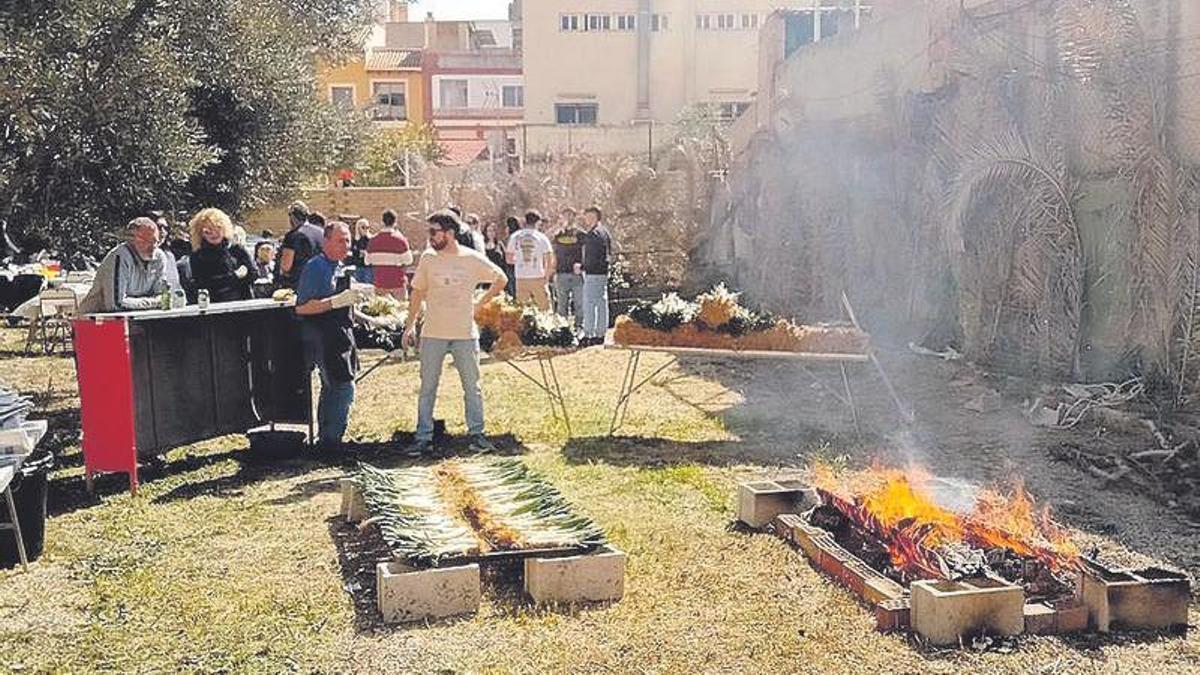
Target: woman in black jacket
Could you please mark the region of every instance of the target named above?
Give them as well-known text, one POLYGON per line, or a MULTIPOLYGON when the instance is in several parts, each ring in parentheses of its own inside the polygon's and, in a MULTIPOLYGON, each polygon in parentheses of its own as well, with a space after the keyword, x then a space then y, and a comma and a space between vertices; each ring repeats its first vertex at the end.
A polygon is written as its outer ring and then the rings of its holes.
POLYGON ((193 250, 189 257, 192 285, 195 290, 207 289, 211 302, 227 302, 252 298, 251 289, 255 276, 253 263, 247 251, 241 246, 232 244, 233 224, 228 215, 216 208, 206 208, 197 213, 189 222, 193 250))

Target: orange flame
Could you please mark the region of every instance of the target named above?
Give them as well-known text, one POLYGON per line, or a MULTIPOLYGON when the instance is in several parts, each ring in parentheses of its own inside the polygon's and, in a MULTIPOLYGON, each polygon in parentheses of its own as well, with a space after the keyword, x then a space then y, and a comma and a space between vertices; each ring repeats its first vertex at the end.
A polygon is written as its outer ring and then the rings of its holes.
POLYGON ((916 466, 906 470, 877 466, 858 472, 837 472, 827 464, 817 463, 810 467, 812 484, 860 510, 879 523, 887 533, 885 544, 896 568, 911 573, 930 574, 928 559, 919 555, 919 549, 933 549, 959 543, 982 549, 1006 548, 1023 557, 1037 559, 1056 571, 1073 566, 1079 554, 1078 548, 1063 528, 1052 520, 1049 507, 1038 508, 1033 499, 1018 481, 1006 492, 982 489, 976 493, 973 507, 967 513, 956 513, 936 503, 929 494, 930 473, 916 466))

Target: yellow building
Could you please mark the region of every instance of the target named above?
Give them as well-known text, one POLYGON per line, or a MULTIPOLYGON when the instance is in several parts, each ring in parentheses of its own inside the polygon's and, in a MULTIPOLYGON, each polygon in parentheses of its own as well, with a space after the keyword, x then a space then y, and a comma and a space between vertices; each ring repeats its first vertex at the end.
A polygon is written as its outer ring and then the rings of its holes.
POLYGON ((320 95, 335 103, 372 110, 376 122, 383 126, 400 126, 408 122, 419 124, 426 122, 426 93, 422 73, 422 51, 414 50, 367 47, 362 56, 337 66, 319 68, 320 95))

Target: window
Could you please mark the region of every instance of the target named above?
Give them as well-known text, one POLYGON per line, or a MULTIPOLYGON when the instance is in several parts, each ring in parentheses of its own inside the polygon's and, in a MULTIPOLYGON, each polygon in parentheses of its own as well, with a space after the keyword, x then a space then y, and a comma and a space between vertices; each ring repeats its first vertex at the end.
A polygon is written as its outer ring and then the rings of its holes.
POLYGON ((706 30, 710 29, 711 23, 711 17, 707 14, 698 14, 696 17, 696 29, 706 30))
POLYGON ((581 16, 572 14, 564 14, 560 16, 560 31, 567 32, 572 32, 581 30, 582 25, 581 16))
POLYGON ((439 81, 440 103, 440 107, 444 109, 464 109, 468 107, 468 81, 464 79, 444 79, 439 81))
POLYGON ((622 31, 632 31, 636 30, 636 15, 617 15, 617 30, 622 31))
POLYGON ((735 15, 731 14, 718 14, 716 18, 717 20, 717 28, 720 30, 731 30, 735 28, 735 15))
POLYGON ((391 120, 402 121, 407 119, 406 102, 406 84, 402 82, 374 82, 372 88, 373 101, 375 105, 374 112, 375 119, 382 120, 391 120))
POLYGON ((725 121, 733 121, 740 117, 749 107, 751 103, 745 102, 723 102, 716 105, 716 113, 718 118, 725 121))
POLYGON ((758 29, 759 16, 756 14, 741 14, 741 29, 758 29))
POLYGON ((330 100, 335 106, 349 108, 354 107, 354 87, 351 85, 332 85, 330 88, 330 100))
POLYGON ((661 14, 653 14, 651 17, 651 30, 656 32, 668 30, 668 16, 661 14))
POLYGON ((586 15, 587 21, 587 31, 607 31, 611 29, 611 16, 606 14, 591 14, 586 15))
POLYGON ((523 85, 502 85, 502 107, 507 108, 523 108, 524 104, 523 89, 523 85))
POLYGON ((566 125, 596 125, 598 113, 598 103, 573 103, 571 104, 555 104, 556 123, 566 125))

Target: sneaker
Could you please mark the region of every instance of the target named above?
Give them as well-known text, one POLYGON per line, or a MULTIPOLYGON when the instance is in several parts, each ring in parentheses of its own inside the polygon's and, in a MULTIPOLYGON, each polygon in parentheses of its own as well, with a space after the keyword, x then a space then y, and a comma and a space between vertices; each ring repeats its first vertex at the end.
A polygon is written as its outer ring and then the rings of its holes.
POLYGON ((480 454, 493 453, 498 450, 483 434, 471 435, 469 447, 468 448, 471 452, 480 454))
POLYGON ((434 443, 430 440, 422 440, 418 439, 404 449, 404 456, 411 458, 419 458, 432 456, 434 449, 434 443))

